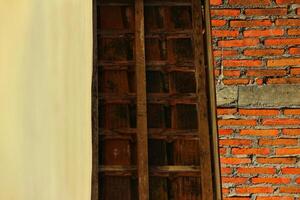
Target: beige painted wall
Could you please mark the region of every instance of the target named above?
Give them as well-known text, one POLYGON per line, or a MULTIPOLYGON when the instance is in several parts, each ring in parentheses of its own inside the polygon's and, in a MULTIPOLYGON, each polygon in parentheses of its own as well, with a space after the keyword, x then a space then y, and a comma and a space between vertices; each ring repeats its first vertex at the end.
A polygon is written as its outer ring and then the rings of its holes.
POLYGON ((72 0, 0 0, 0 142, 0 200, 90 200, 91 152, 91 98, 92 46, 92 1, 72 0))

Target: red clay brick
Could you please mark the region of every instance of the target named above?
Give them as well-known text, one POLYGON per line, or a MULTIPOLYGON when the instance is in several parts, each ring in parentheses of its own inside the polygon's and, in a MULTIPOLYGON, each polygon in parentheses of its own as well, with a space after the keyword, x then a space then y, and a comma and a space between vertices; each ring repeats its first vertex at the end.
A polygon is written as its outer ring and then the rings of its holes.
POLYGON ((218 129, 218 134, 221 135, 231 135, 233 132, 233 130, 231 129, 218 129))
POLYGON ((237 37, 239 35, 239 31, 227 30, 212 30, 212 36, 215 37, 237 37))
POLYGON ((236 187, 236 192, 240 194, 255 193, 253 194, 262 193, 273 193, 274 191, 274 189, 270 187, 238 187, 237 189, 236 187))
POLYGON ((215 57, 228 56, 226 57, 230 56, 234 56, 238 55, 238 51, 236 50, 226 50, 220 51, 222 50, 216 50, 215 52, 214 50, 214 55, 215 57))
POLYGON ((274 136, 278 135, 278 130, 267 129, 265 130, 257 130, 247 129, 243 129, 240 131, 240 135, 246 135, 261 136, 274 136))
POLYGON ((284 59, 280 59, 272 60, 268 60, 267 65, 267 66, 271 67, 278 66, 287 66, 296 65, 300 65, 300 58, 288 58, 284 59))
POLYGON ((247 30, 243 32, 245 33, 243 33, 245 37, 255 37, 272 36, 280 36, 284 34, 284 30, 282 29, 270 29, 266 30, 247 30))
POLYGON ((238 79, 224 79, 223 82, 225 85, 245 85, 249 84, 250 80, 251 79, 244 78, 240 78, 238 79))
POLYGON ((292 47, 294 48, 290 48, 289 51, 290 54, 300 54, 300 48, 298 48, 292 47))
POLYGON ((246 9, 245 12, 246 15, 262 16, 271 15, 286 15, 287 13, 287 8, 275 8, 267 9, 263 8, 265 9, 246 9))
POLYGON ((300 83, 300 78, 296 78, 292 77, 294 78, 272 78, 267 80, 267 83, 270 84, 293 84, 300 83))
POLYGON ((300 115, 300 109, 285 109, 284 111, 284 115, 300 115))
POLYGON ((233 119, 225 119, 223 120, 218 120, 218 125, 221 126, 227 125, 232 126, 252 126, 256 125, 257 121, 255 120, 233 119))
POLYGON ((224 70, 223 73, 224 76, 235 76, 239 77, 241 73, 240 70, 224 70))
POLYGON ((281 170, 282 174, 300 174, 300 168, 282 168, 281 170))
POLYGON ((226 148, 219 148, 219 154, 221 155, 225 155, 227 150, 226 148))
POLYGON ((300 184, 300 177, 296 179, 295 182, 298 184, 300 184))
POLYGON ((281 138, 279 139, 259 139, 259 145, 263 146, 265 145, 276 146, 283 145, 287 146, 296 145, 298 144, 298 140, 296 139, 291 139, 281 138))
POLYGON ((257 85, 262 85, 264 80, 262 78, 258 78, 254 81, 256 81, 257 85))
POLYGON ((283 134, 285 135, 296 136, 300 135, 300 129, 283 129, 283 134))
POLYGON ((300 187, 292 186, 288 186, 290 187, 280 187, 280 193, 296 193, 296 194, 300 193, 300 187))
POLYGON ((264 125, 299 125, 300 123, 300 119, 294 119, 287 118, 283 119, 264 119, 262 123, 264 125))
POLYGON ((238 9, 212 9, 211 12, 211 16, 236 16, 240 15, 240 10, 238 9))
POLYGON ((268 5, 272 2, 269 0, 229 0, 229 5, 241 5, 246 6, 250 5, 255 6, 264 5, 268 5))
POLYGON ((222 188, 222 194, 224 195, 225 194, 229 194, 230 190, 227 188, 222 188))
POLYGON ((220 115, 231 115, 236 113, 237 111, 237 109, 235 108, 218 108, 217 110, 217 114, 220 115))
POLYGON ((293 157, 275 157, 271 158, 257 158, 257 162, 263 164, 295 164, 297 162, 297 158, 293 157))
POLYGON ((274 168, 267 168, 261 167, 249 168, 243 167, 245 168, 238 168, 237 171, 238 173, 245 174, 274 174, 276 173, 276 169, 274 168))
POLYGON ((221 169, 221 173, 224 174, 231 174, 233 170, 232 168, 226 167, 222 167, 221 169))
POLYGON ((270 46, 274 45, 275 46, 290 45, 295 45, 300 44, 300 38, 282 38, 278 39, 267 39, 265 40, 265 44, 266 46, 270 46))
POLYGON ((281 55, 285 52, 284 51, 283 49, 249 49, 244 51, 244 55, 249 56, 268 56, 277 55, 281 55))
POLYGON ((223 26, 228 22, 225 20, 211 20, 211 25, 216 27, 223 26))
POLYGON ((233 27, 262 27, 271 26, 272 24, 271 20, 234 20, 230 21, 230 26, 233 27))
POLYGON ((251 154, 260 155, 268 155, 270 153, 270 149, 268 148, 232 148, 232 154, 235 155, 253 155, 251 154))
POLYGON ((287 71, 286 70, 282 70, 276 69, 278 70, 248 70, 246 74, 248 76, 265 76, 263 77, 268 76, 283 76, 287 74, 287 71))
POLYGON ((295 4, 300 3, 300 0, 276 0, 276 3, 279 4, 295 4))
MULTIPOLYGON (((219 41, 218 44, 219 47, 240 47, 255 46, 259 44, 259 40, 258 39, 254 39, 246 38, 248 39, 235 40, 231 40, 219 41)), ((300 39, 299 42, 300 44, 300 39)))
POLYGON ((259 196, 255 199, 258 200, 294 200, 294 197, 288 196, 271 196, 267 197, 261 196, 259 196))
POLYGON ((300 148, 277 148, 275 151, 276 155, 300 155, 300 148))
POLYGON ((290 73, 292 75, 300 75, 300 68, 291 68, 290 73))
POLYGON ((290 178, 281 178, 283 177, 277 178, 272 178, 260 177, 258 178, 253 178, 251 179, 252 183, 258 184, 259 183, 264 183, 279 184, 286 184, 290 183, 291 179, 290 181, 290 178))
POLYGON ((250 200, 250 197, 225 197, 227 198, 223 198, 223 200, 250 200))
POLYGON ((244 178, 243 176, 243 178, 239 177, 222 177, 222 183, 229 183, 242 184, 247 182, 248 180, 248 178, 244 178))
POLYGON ((219 145, 222 146, 247 146, 251 145, 252 141, 248 139, 220 139, 219 141, 219 145))
POLYGON ((300 26, 300 19, 278 19, 275 21, 275 25, 278 26, 300 26))
POLYGON ((262 66, 262 61, 260 60, 224 60, 222 63, 224 67, 258 67, 262 66))
POLYGON ((251 163, 251 159, 247 158, 220 158, 222 164, 233 164, 231 165, 240 164, 246 164, 251 163))
POLYGON ((288 35, 300 35, 300 29, 289 29, 288 31, 288 35))
POLYGON ((210 0, 210 4, 213 5, 221 5, 222 4, 222 0, 210 0))
POLYGON ((240 115, 257 116, 272 116, 277 115, 279 114, 279 110, 271 109, 239 109, 239 111, 240 115))

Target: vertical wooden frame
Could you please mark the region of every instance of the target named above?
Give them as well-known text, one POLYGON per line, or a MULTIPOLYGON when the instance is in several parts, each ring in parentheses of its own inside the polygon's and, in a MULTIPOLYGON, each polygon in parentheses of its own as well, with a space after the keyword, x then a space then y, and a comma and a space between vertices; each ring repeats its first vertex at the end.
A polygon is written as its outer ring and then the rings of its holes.
POLYGON ((198 101, 197 105, 198 121, 198 129, 200 136, 200 168, 201 172, 207 172, 201 174, 201 182, 202 194, 201 192, 202 199, 213 200, 213 187, 212 166, 212 162, 209 132, 210 134, 209 126, 207 118, 208 114, 207 101, 208 103, 207 90, 206 91, 207 85, 205 58, 203 45, 204 43, 203 31, 202 10, 201 2, 198 0, 192 0, 192 7, 193 29, 194 54, 194 61, 196 69, 196 73, 197 95, 198 101))
POLYGON ((97 64, 98 60, 97 35, 97 10, 96 1, 98 0, 93 0, 92 5, 93 3, 93 15, 92 13, 93 21, 93 60, 92 81, 92 117, 91 115, 92 123, 92 184, 91 199, 94 200, 98 200, 99 198, 99 110, 98 101, 99 103, 98 96, 99 91, 98 88, 98 66, 97 64))
POLYGON ((214 65, 214 59, 212 49, 212 40, 211 23, 210 0, 202 0, 204 8, 205 32, 205 41, 207 52, 206 58, 208 69, 207 77, 208 79, 209 102, 209 107, 210 111, 209 120, 210 124, 211 140, 213 155, 213 175, 214 173, 213 180, 213 186, 215 189, 214 194, 215 192, 215 200, 222 200, 221 177, 220 161, 219 152, 219 142, 218 144, 219 139, 218 135, 217 118, 217 114, 216 107, 217 109, 216 100, 216 95, 214 65))
POLYGON ((149 198, 148 158, 148 145, 147 112, 146 89, 146 75, 145 52, 144 25, 144 4, 143 0, 135 0, 135 57, 137 92, 136 90, 137 102, 137 132, 136 130, 137 138, 137 162, 138 184, 139 200, 148 200, 149 198))

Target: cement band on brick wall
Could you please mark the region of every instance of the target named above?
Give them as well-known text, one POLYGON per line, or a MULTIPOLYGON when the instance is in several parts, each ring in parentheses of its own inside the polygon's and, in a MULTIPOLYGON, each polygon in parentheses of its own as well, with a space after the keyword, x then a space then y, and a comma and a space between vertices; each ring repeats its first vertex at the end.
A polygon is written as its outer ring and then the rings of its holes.
POLYGON ((232 107, 263 108, 270 107, 268 108, 289 107, 300 107, 300 85, 274 85, 258 86, 221 86, 217 87, 217 104, 220 108, 220 106, 232 107))

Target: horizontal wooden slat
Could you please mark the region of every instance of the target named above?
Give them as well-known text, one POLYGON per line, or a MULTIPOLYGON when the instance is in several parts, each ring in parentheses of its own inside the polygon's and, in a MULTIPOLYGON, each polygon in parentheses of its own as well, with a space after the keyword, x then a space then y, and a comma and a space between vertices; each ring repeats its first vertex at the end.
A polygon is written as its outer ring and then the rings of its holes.
POLYGON ((195 72, 195 70, 194 66, 190 65, 192 66, 180 66, 180 67, 176 65, 167 65, 165 66, 147 66, 147 71, 155 71, 172 72, 195 72))
MULTIPOLYGON (((159 139, 168 140, 170 141, 178 139, 195 140, 199 140, 198 134, 198 130, 185 130, 165 129, 159 129, 152 128, 148 129, 149 139, 159 139)), ((102 139, 116 139, 118 138, 123 139, 127 139, 132 140, 136 133, 136 128, 125 128, 123 129, 118 129, 114 130, 110 129, 100 129, 100 135, 106 136, 102 139)))
MULTIPOLYGON (((168 104, 172 105, 179 104, 195 104, 197 101, 197 97, 196 95, 192 93, 188 94, 173 94, 163 93, 157 94, 153 93, 151 94, 147 94, 147 102, 153 104, 168 104)), ((104 104, 125 104, 134 103, 136 100, 136 96, 134 93, 130 94, 119 95, 111 94, 103 94, 103 93, 99 95, 99 99, 105 101, 104 104)))
MULTIPOLYGON (((149 1, 144 3, 145 6, 191 6, 191 3, 187 2, 180 2, 164 1, 153 1, 151 2, 149 1)), ((102 2, 98 2, 97 6, 131 6, 134 4, 130 3, 114 3, 104 2, 106 3, 102 2)))
MULTIPOLYGON (((157 31, 152 31, 147 33, 145 36, 145 38, 163 38, 167 39, 176 38, 191 38, 192 36, 192 30, 185 30, 167 31, 155 30, 157 31)), ((117 31, 113 30, 112 31, 106 30, 99 30, 97 33, 100 37, 105 38, 134 38, 134 32, 129 30, 121 30, 117 31)))
POLYGON ((200 172, 200 170, 199 166, 172 166, 168 165, 170 166, 160 166, 150 167, 150 172, 155 173, 185 173, 183 172, 192 173, 190 172, 196 173, 200 172))
MULTIPOLYGON (((200 176, 200 170, 199 166, 174 166, 169 165, 167 166, 160 166, 150 167, 150 176, 162 176, 166 177, 170 176, 174 177, 179 176, 200 176)), ((136 166, 119 166, 113 165, 115 166, 101 166, 99 167, 99 171, 107 176, 136 176, 136 172, 137 168, 136 166)))
MULTIPOLYGON (((149 134, 156 135, 176 135, 193 134, 198 134, 198 130, 196 129, 184 130, 172 129, 164 128, 166 129, 154 128, 150 128, 149 130, 149 134)), ((101 129, 98 131, 106 133, 125 134, 132 134, 136 133, 136 129, 134 128, 124 128, 122 129, 110 129, 104 130, 106 129, 101 129)))
MULTIPOLYGON (((172 72, 195 72, 195 70, 194 66, 186 66, 168 65, 148 65, 147 67, 147 71, 160 71, 165 73, 172 72)), ((133 72, 132 66, 126 65, 109 65, 107 66, 102 66, 98 67, 100 68, 104 71, 128 71, 133 72)))
MULTIPOLYGON (((181 67, 190 67, 194 66, 194 62, 192 61, 187 61, 183 63, 177 64, 169 64, 168 61, 163 61, 163 60, 161 61, 147 61, 146 64, 148 66, 173 66, 173 67, 177 66, 178 68, 181 67)), ((106 61, 102 60, 97 63, 99 67, 102 66, 107 66, 105 67, 114 66, 131 66, 135 65, 135 62, 133 61, 106 61)))

